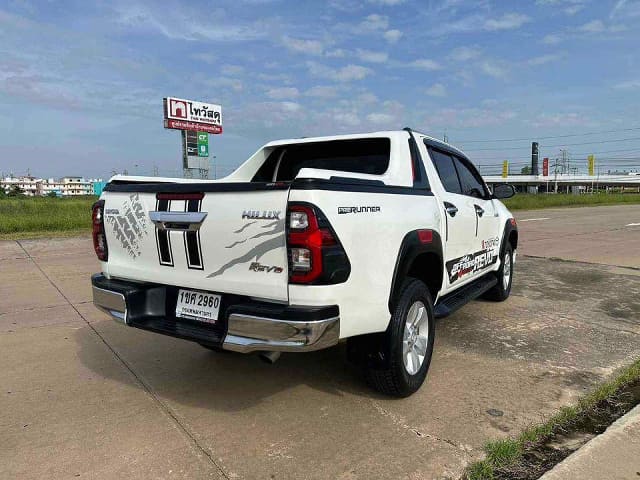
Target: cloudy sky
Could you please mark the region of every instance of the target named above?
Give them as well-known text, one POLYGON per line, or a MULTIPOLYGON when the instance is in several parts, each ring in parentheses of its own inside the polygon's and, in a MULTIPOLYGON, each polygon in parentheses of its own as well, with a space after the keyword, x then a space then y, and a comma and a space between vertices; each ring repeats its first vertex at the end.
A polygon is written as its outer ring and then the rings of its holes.
POLYGON ((446 132, 450 142, 465 149, 477 164, 490 165, 509 159, 515 164, 527 161, 531 140, 540 139, 541 156, 557 156, 560 148, 567 148, 577 163, 591 152, 608 165, 640 166, 640 0, 538 0, 526 1, 468 0, 343 0, 313 1, 260 0, 157 2, 138 0, 112 1, 0 0, 0 173, 31 173, 40 176, 84 175, 109 177, 111 170, 150 173, 155 165, 163 175, 176 174, 180 165, 179 133, 162 128, 162 97, 175 96, 219 103, 223 105, 224 133, 210 140, 219 174, 225 174, 270 139, 412 127, 441 138, 446 132))

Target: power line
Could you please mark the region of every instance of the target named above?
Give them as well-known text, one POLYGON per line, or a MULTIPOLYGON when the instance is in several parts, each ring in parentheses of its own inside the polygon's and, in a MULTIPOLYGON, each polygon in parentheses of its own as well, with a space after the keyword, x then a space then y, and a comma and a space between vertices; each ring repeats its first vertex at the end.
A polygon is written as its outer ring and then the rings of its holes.
MULTIPOLYGON (((631 131, 635 131, 640 130, 640 127, 634 127, 636 128, 619 129, 613 130, 609 130, 594 132, 571 134, 553 136, 549 136, 535 137, 539 140, 562 138, 581 136, 597 135, 601 134, 622 132, 631 131)), ((531 138, 514 138, 512 139, 498 139, 490 140, 486 139, 480 140, 459 140, 456 142, 463 143, 482 143, 501 142, 524 141, 531 141, 531 138)))
MULTIPOLYGON (((620 142, 629 141, 635 141, 640 140, 640 137, 633 137, 629 138, 610 140, 604 140, 589 142, 572 143, 568 143, 549 145, 542 145, 542 147, 547 148, 584 145, 600 144, 620 142)), ((525 146, 519 147, 507 147, 485 148, 473 149, 464 151, 493 151, 516 150, 520 150, 529 147, 525 146)))

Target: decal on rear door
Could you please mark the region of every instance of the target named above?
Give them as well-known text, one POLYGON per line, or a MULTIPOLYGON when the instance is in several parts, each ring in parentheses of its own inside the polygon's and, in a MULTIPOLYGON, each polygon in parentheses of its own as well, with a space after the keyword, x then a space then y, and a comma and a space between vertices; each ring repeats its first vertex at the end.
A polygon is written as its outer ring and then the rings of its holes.
MULTIPOLYGON (((203 270, 204 268, 199 230, 193 231, 182 232, 184 248, 185 248, 186 262, 189 269, 203 270)), ((156 227, 156 240, 160 265, 174 267, 174 259, 171 240, 171 232, 156 227)), ((184 212, 199 212, 201 208, 202 199, 196 199, 180 200, 158 199, 156 203, 156 211, 171 211, 172 202, 177 202, 184 203, 184 212)), ((178 236, 181 232, 173 232, 178 236)))
MULTIPOLYGON (((222 274, 227 270, 236 265, 246 263, 251 261, 257 265, 260 259, 267 253, 271 251, 285 246, 284 224, 284 220, 278 220, 261 226, 257 233, 249 234, 244 238, 240 238, 224 248, 230 249, 243 250, 243 247, 239 247, 250 240, 263 237, 268 237, 267 239, 248 249, 220 267, 214 272, 208 275, 208 278, 215 277, 222 274)), ((270 271, 281 273, 285 268, 277 266, 272 266, 270 271)), ((233 233, 242 233, 247 227, 256 222, 251 222, 233 233)), ((255 268, 249 269, 253 271, 265 271, 255 268)), ((256 233, 256 228, 251 230, 256 233)))
POLYGON ((449 277, 449 283, 451 284, 476 272, 486 268, 496 263, 499 255, 499 240, 497 237, 482 241, 482 250, 446 262, 446 266, 449 277))
POLYGON ((123 203, 120 209, 111 208, 105 209, 105 221, 112 227, 115 238, 119 241, 122 248, 135 260, 141 253, 141 241, 148 233, 147 229, 148 223, 144 211, 144 207, 137 193, 130 195, 127 200, 123 203))

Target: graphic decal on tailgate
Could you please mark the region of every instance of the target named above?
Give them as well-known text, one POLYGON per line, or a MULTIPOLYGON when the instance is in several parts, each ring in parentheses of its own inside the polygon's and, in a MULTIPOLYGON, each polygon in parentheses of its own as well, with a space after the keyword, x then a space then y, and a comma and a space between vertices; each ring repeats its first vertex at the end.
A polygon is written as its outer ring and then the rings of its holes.
POLYGON ((144 211, 144 207, 137 193, 129 196, 120 209, 115 209, 111 208, 105 209, 105 220, 113 229, 115 237, 120 243, 123 249, 135 260, 141 253, 141 240, 148 234, 147 229, 148 223, 144 211))
MULTIPOLYGON (((257 233, 246 238, 241 239, 234 242, 225 248, 230 249, 236 248, 250 240, 263 237, 270 237, 233 259, 223 265, 216 271, 208 275, 208 278, 219 276, 227 270, 236 265, 251 262, 249 261, 257 262, 267 253, 271 251, 285 246, 284 224, 284 220, 279 220, 262 226, 261 229, 271 228, 270 230, 257 233)), ((233 233, 241 233, 248 225, 233 233)))

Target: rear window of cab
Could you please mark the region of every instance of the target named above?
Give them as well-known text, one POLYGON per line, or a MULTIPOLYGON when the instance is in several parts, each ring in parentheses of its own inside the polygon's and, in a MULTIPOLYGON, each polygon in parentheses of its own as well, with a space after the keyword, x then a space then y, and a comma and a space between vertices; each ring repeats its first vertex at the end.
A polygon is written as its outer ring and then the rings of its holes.
POLYGON ((389 167, 391 142, 389 138, 367 138, 365 139, 341 140, 284 145, 274 149, 260 168, 252 180, 254 182, 291 181, 297 176, 299 171, 304 168, 310 168, 376 175, 383 175, 389 167))

